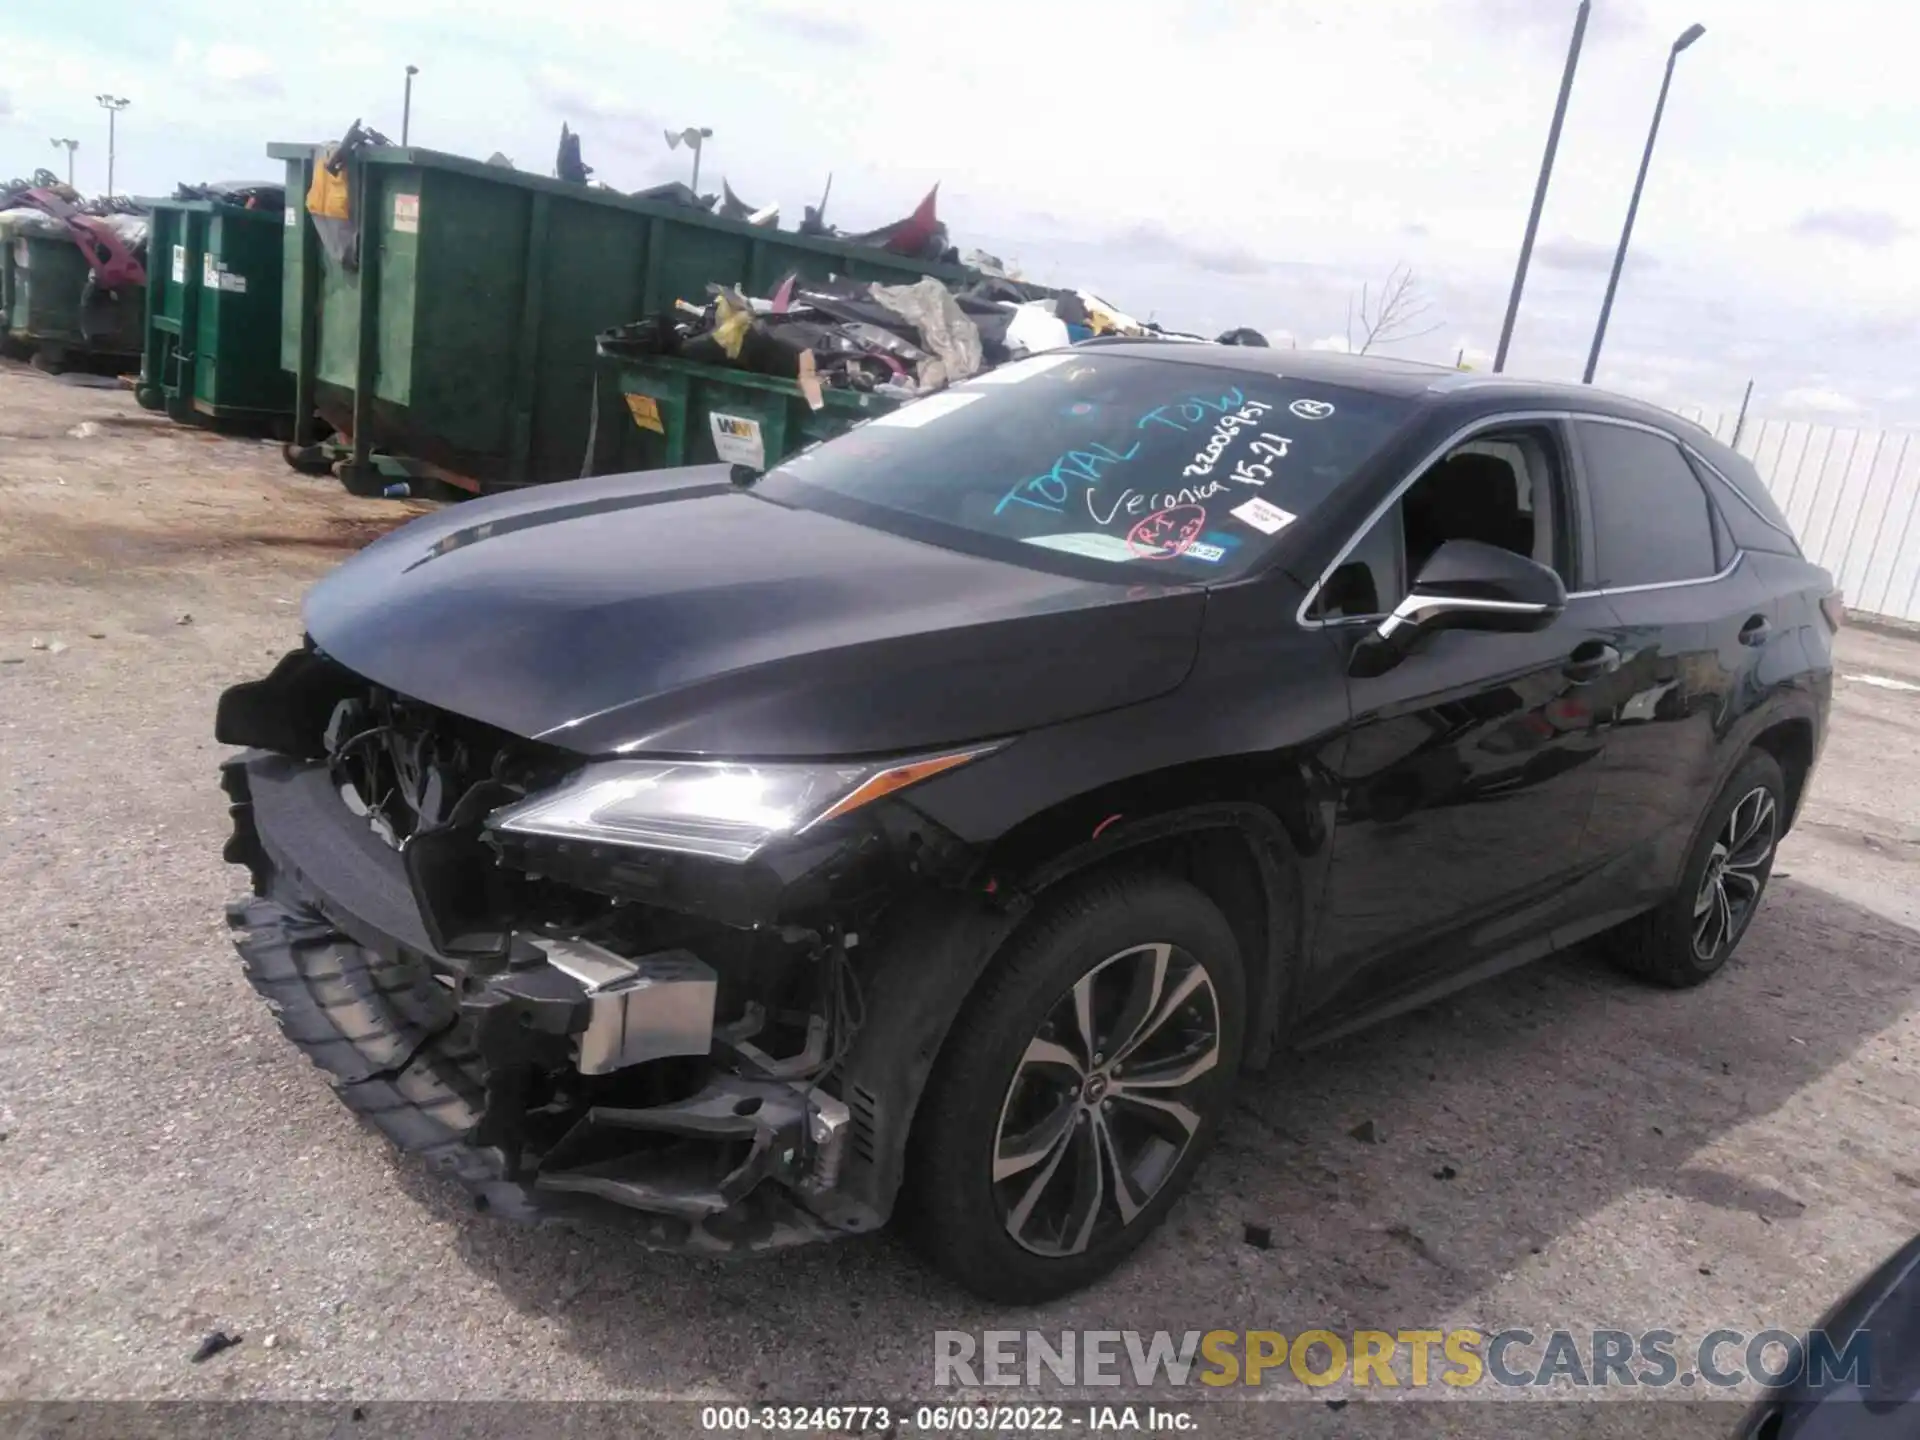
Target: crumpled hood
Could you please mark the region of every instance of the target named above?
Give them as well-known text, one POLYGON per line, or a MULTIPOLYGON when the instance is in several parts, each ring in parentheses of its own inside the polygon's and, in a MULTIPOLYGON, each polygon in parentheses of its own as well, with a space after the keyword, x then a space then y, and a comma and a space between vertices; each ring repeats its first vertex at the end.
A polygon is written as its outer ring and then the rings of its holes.
POLYGON ((958 553, 810 511, 790 509, 731 485, 719 466, 549 485, 455 506, 405 525, 350 559, 311 590, 303 613, 314 643, 354 672, 404 695, 508 731, 595 755, 620 750, 764 757, 901 752, 1010 734, 1147 699, 1178 686, 1193 661, 1206 596, 1199 590, 1097 584, 958 553))

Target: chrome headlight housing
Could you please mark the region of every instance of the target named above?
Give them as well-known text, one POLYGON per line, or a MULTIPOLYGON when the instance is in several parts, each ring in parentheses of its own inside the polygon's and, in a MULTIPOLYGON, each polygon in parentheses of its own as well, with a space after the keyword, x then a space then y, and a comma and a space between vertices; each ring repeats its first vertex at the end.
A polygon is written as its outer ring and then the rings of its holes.
POLYGON ((628 846, 744 863, 771 844, 856 809, 897 790, 987 754, 998 746, 989 745, 910 758, 883 761, 755 762, 625 759, 591 763, 557 786, 494 811, 485 822, 492 830, 598 844, 628 846))

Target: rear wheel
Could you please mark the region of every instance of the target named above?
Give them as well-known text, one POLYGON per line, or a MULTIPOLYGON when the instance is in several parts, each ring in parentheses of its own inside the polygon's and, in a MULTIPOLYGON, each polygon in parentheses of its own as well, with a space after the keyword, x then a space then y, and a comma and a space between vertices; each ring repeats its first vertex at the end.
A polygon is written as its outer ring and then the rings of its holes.
POLYGON ((1661 905, 1621 927, 1609 938, 1616 962, 1634 974, 1678 989, 1699 984, 1721 969, 1736 948, 1758 910, 1770 874, 1785 813, 1785 783, 1777 760, 1757 749, 1746 755, 1706 816, 1676 892, 1661 905))
POLYGON ((1102 879, 1059 899, 993 966, 955 1027, 916 1119, 910 1163, 908 1216, 917 1248, 951 1277, 991 1301, 1032 1304, 1082 1287, 1110 1271, 1157 1226, 1185 1188, 1216 1132, 1240 1061, 1245 987, 1239 950, 1225 918, 1199 890, 1168 876, 1102 879))

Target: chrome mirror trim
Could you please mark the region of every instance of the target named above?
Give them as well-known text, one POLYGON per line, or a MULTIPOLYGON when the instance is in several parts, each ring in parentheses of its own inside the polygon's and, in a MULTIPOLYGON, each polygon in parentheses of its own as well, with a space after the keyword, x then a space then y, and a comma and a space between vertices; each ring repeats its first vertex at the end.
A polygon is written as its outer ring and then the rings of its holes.
POLYGON ((1421 628, 1447 613, 1529 614, 1536 615, 1549 613, 1550 607, 1544 603, 1444 596, 1422 593, 1416 590, 1405 597, 1379 625, 1375 634, 1382 640, 1391 639, 1402 630, 1421 628))

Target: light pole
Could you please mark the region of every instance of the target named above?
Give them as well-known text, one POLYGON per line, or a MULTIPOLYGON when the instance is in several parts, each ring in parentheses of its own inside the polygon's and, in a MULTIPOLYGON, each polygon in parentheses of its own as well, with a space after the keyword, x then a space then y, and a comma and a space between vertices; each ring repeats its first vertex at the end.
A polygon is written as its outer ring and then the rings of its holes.
POLYGON ((50 140, 53 147, 58 148, 65 147, 68 153, 67 166, 67 183, 70 190, 74 187, 74 154, 80 143, 77 139, 55 137, 50 140))
POLYGON ((1687 28, 1674 42, 1671 48, 1644 152, 1609 279, 1582 382, 1590 385, 1593 381, 1647 174, 1678 55, 1698 40, 1705 32, 1704 26, 1696 23, 1687 28))
POLYGON ((403 105, 402 146, 408 145, 410 126, 411 91, 413 78, 418 72, 418 67, 409 63, 405 68, 405 91, 403 105))
POLYGON ((114 173, 116 153, 116 123, 118 114, 130 105, 130 100, 107 93, 96 95, 97 102, 109 113, 109 147, 107 181, 107 195, 110 199, 114 194, 114 173))
POLYGON ((703 141, 713 135, 711 128, 690 127, 680 132, 666 131, 665 137, 670 149, 685 144, 693 151, 692 189, 697 199, 698 193, 698 179, 703 141))
POLYGON ((1503 372, 1551 176, 1590 11, 1591 0, 1580 0, 1576 20, 1529 217, 1525 231, 1508 304, 1493 364, 1494 373, 1503 372))

